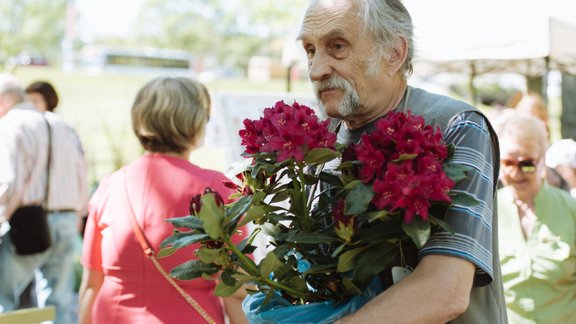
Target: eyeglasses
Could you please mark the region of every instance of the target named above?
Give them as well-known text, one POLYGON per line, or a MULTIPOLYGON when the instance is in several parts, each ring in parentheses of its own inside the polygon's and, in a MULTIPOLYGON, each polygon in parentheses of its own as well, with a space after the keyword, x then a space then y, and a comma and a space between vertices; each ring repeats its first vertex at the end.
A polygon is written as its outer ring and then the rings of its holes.
POLYGON ((501 165, 505 168, 509 169, 514 168, 518 168, 521 172, 526 173, 532 173, 536 171, 536 166, 537 164, 535 160, 530 158, 531 159, 524 159, 521 157, 516 160, 506 159, 502 159, 501 161, 501 165))

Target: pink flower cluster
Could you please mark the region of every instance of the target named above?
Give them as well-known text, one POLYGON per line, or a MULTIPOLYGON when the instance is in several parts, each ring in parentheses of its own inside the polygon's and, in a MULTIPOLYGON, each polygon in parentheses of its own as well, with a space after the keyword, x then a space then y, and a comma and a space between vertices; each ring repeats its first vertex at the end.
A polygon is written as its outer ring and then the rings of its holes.
POLYGON ((423 117, 406 113, 398 113, 392 112, 376 123, 374 131, 363 135, 359 144, 355 144, 344 159, 355 159, 361 162, 361 166, 358 172, 359 179, 365 184, 372 184, 372 188, 375 193, 371 203, 377 208, 391 212, 404 211, 403 219, 405 223, 411 222, 416 214, 423 220, 428 220, 428 211, 432 202, 447 203, 452 202, 448 192, 454 187, 454 181, 449 178, 443 170, 442 164, 449 154, 439 130, 435 131, 430 125, 426 125, 423 117))
POLYGON ((292 158, 298 162, 303 162, 306 153, 316 148, 329 148, 333 149, 336 141, 336 135, 328 131, 328 121, 319 121, 312 109, 295 101, 292 105, 288 105, 281 101, 277 101, 275 106, 264 110, 264 116, 258 120, 245 119, 243 123, 245 128, 240 130, 239 134, 242 140, 241 144, 245 146, 245 154, 270 153, 277 154, 275 162, 279 163, 292 158))

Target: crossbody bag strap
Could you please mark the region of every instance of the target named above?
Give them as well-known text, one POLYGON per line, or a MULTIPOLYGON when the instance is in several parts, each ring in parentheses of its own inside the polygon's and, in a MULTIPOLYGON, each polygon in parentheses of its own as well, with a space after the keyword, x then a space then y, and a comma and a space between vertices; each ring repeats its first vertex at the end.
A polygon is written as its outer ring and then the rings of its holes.
POLYGON ((153 264, 160 273, 179 293, 201 316, 205 319, 207 323, 213 324, 217 323, 212 318, 195 299, 183 290, 173 278, 169 276, 169 275, 162 266, 157 259, 153 249, 151 247, 138 223, 131 203, 129 199, 125 177, 125 169, 121 171, 122 182, 125 202, 129 209, 130 213, 130 220, 132 227, 134 233, 147 258, 152 261, 153 264))
POLYGON ((48 144, 47 165, 47 179, 45 188, 45 192, 44 209, 48 210, 49 189, 50 185, 50 168, 52 156, 52 143, 51 126, 43 112, 43 117, 46 123, 48 131, 48 144))

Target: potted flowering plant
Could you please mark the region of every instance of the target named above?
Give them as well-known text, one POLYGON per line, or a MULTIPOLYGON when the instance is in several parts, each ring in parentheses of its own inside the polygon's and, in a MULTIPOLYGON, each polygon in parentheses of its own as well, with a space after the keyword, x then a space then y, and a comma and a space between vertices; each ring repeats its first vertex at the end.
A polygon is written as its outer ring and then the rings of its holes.
POLYGON ((397 258, 402 246, 413 245, 417 248, 422 247, 434 229, 452 230, 442 219, 447 208, 456 199, 474 201, 464 194, 452 193, 453 185, 465 177, 465 169, 445 162, 451 155, 451 149, 442 140, 440 132, 425 124, 424 118, 408 113, 391 113, 376 123, 374 131, 363 135, 359 143, 346 146, 336 143, 336 135, 328 130, 329 121, 320 121, 311 109, 295 102, 290 106, 281 101, 264 110, 264 116, 258 120, 246 120, 240 134, 247 158, 251 159, 250 165, 236 177, 241 182, 228 184, 239 190, 235 201, 226 205, 221 197, 209 189, 192 199, 189 216, 169 219, 176 227, 174 234, 163 242, 159 257, 170 255, 176 249, 195 243, 201 243, 196 252, 197 259, 189 261, 173 269, 170 275, 179 279, 208 278, 219 272, 220 283, 216 287, 216 295, 229 296, 244 284, 253 284, 256 288, 243 304, 246 313, 252 321, 290 322, 291 307, 297 307, 297 322, 331 322, 358 308, 381 291, 377 278, 382 271, 391 267, 397 258), (272 248, 258 264, 249 256, 254 250, 254 238, 262 231, 269 235, 272 248), (240 228, 250 222, 255 223, 255 230, 237 246, 230 239, 240 228), (303 308, 309 309, 309 315, 302 315, 303 308), (326 168, 328 164, 334 165, 336 169, 326 168))

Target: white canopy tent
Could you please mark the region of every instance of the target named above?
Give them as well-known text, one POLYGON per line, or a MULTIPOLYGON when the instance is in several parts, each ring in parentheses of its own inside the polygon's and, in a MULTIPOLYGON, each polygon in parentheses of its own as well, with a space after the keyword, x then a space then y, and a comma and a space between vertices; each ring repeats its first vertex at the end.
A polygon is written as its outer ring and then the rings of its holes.
POLYGON ((519 73, 530 77, 542 75, 553 69, 576 74, 576 2, 556 0, 487 0, 483 1, 463 0, 403 0, 412 16, 415 30, 416 54, 415 64, 417 73, 455 72, 473 74, 511 72, 519 73))

